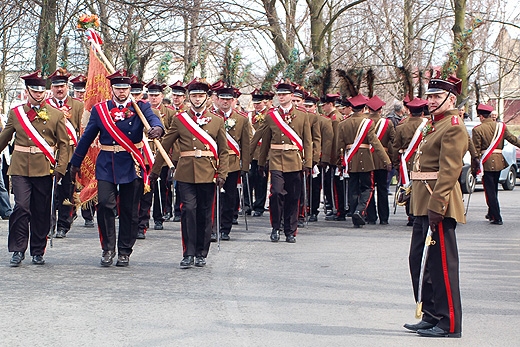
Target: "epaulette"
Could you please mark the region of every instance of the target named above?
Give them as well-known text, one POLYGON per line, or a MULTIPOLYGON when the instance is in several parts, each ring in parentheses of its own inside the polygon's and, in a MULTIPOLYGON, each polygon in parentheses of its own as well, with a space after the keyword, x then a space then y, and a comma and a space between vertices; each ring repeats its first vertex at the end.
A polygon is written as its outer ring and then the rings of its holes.
POLYGON ((456 125, 460 125, 459 118, 459 116, 457 115, 453 115, 455 116, 452 116, 451 122, 452 126, 456 125))
POLYGON ((233 109, 236 113, 246 118, 248 118, 248 114, 245 112, 238 109, 233 109))
POLYGON ((482 125, 482 123, 479 124, 474 126, 474 128, 476 128, 482 125))
MULTIPOLYGON (((398 124, 399 125, 404 124, 406 121, 407 123, 408 117, 405 118, 401 119, 398 124)), ((386 118, 386 119, 390 120, 387 118, 386 118)))
POLYGON ((220 118, 224 119, 225 118, 214 109, 210 109, 212 110, 208 110, 209 113, 220 118))
POLYGON ((295 108, 300 111, 307 113, 307 110, 303 107, 299 105, 298 104, 295 108))
POLYGON ((148 103, 149 101, 145 99, 141 99, 137 102, 148 103))
POLYGON ((84 102, 84 101, 78 98, 74 97, 72 97, 72 99, 80 102, 84 102))
POLYGON ((177 111, 173 106, 169 105, 165 105, 167 109, 168 108, 174 110, 172 111, 177 111))

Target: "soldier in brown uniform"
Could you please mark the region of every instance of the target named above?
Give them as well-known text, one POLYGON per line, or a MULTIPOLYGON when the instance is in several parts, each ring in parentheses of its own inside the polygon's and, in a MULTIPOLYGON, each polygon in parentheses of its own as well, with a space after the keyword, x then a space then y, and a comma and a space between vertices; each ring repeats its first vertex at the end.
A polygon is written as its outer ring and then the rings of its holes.
POLYGON ((10 262, 11 266, 19 266, 25 257, 25 253, 30 240, 30 251, 33 263, 42 266, 45 262, 43 257, 51 224, 51 200, 54 174, 56 183, 61 181, 67 169, 69 140, 67 133, 64 113, 48 105, 45 101, 45 80, 41 78, 40 71, 20 77, 25 81, 28 104, 18 106, 10 110, 6 125, 0 135, 0 152, 4 149, 16 132, 14 148, 8 173, 11 177, 15 205, 9 220, 8 246, 9 252, 14 252, 10 262), (59 157, 54 158, 57 152, 59 157))
POLYGON ((322 187, 322 176, 330 164, 331 159, 332 146, 334 135, 330 118, 318 115, 317 110, 317 102, 320 100, 308 94, 303 104, 309 114, 316 115, 318 116, 318 122, 316 126, 319 127, 321 140, 320 149, 321 151, 313 161, 317 160, 319 167, 317 173, 312 175, 312 182, 311 186, 312 190, 310 205, 310 213, 309 222, 317 222, 317 217, 319 213, 320 198, 320 194, 322 187))
MULTIPOLYGON (((176 114, 180 112, 185 111, 186 89, 183 83, 179 80, 169 86, 172 91, 172 104, 171 106, 174 110, 176 114)), ((167 197, 167 206, 173 205, 173 222, 180 222, 181 220, 180 214, 181 216, 179 193, 177 184, 175 179, 172 183, 175 194, 175 201, 169 201, 170 198, 173 199, 173 196, 167 197)), ((172 160, 178 161, 179 154, 178 143, 175 143, 173 149, 172 160)))
MULTIPOLYGON (((267 194, 267 187, 268 179, 267 175, 259 175, 258 170, 258 161, 262 142, 260 140, 255 144, 251 144, 251 150, 253 153, 251 159, 251 167, 249 173, 249 181, 251 194, 251 198, 254 198, 254 202, 252 203, 253 217, 260 217, 264 214, 267 194)), ((255 89, 252 94, 252 102, 255 110, 250 114, 253 133, 257 131, 263 124, 267 113, 269 109, 267 106, 267 95, 255 89)))
MULTIPOLYGON (((269 110, 263 125, 255 135, 262 138, 262 146, 259 160, 260 172, 264 171, 267 156, 269 152, 269 167, 271 178, 270 202, 269 206, 272 230, 270 238, 272 242, 278 242, 282 219, 283 218, 284 231, 286 238, 286 242, 292 243, 296 242, 295 236, 297 232, 298 220, 298 201, 301 193, 302 183, 302 169, 310 170, 312 166, 312 137, 308 118, 305 110, 295 106, 292 101, 292 95, 295 89, 290 83, 281 82, 276 85, 276 92, 281 106, 269 110)), ((256 144, 254 137, 251 144, 256 144)))
MULTIPOLYGON (((220 193, 221 199, 220 209, 217 213, 221 212, 220 222, 220 226, 215 226, 220 230, 222 240, 227 241, 231 240, 229 234, 232 228, 233 216, 236 209, 236 203, 238 195, 237 185, 241 173, 247 174, 249 170, 250 156, 251 126, 247 114, 241 113, 232 107, 233 101, 236 95, 233 87, 226 86, 217 90, 217 95, 220 107, 217 113, 224 121, 229 150, 229 155, 228 174, 223 189, 224 191, 220 193)), ((216 234, 214 238, 216 242, 216 234)))
MULTIPOLYGON (((373 159, 374 163, 373 180, 373 186, 377 193, 370 200, 367 210, 367 220, 369 224, 375 224, 379 215, 380 224, 387 225, 390 213, 389 210, 388 191, 387 178, 388 175, 387 166, 377 155, 373 159), (377 212, 376 209, 376 201, 377 203, 377 212)), ((381 117, 382 107, 387 104, 380 99, 376 94, 366 103, 369 110, 369 117, 373 122, 377 136, 383 146, 389 157, 392 157, 392 144, 394 140, 395 133, 395 129, 392 122, 388 119, 381 117)))
MULTIPOLYGON (((84 110, 84 105, 82 101, 73 98, 68 95, 69 88, 68 81, 71 75, 64 69, 60 68, 49 76, 53 97, 46 100, 47 104, 63 112, 66 119, 67 131, 70 139, 68 149, 67 163, 70 160, 78 141, 80 134, 81 122, 84 110)), ((55 208, 58 212, 56 227, 56 238, 64 238, 70 229, 74 219, 75 210, 72 204, 72 197, 75 187, 71 180, 68 167, 67 171, 60 184, 56 186, 55 197, 55 208), (69 202, 64 204, 64 200, 69 202)))
POLYGON ((345 207, 345 182, 341 173, 337 168, 336 164, 337 158, 337 151, 336 147, 338 135, 338 127, 343 118, 342 114, 336 109, 335 104, 340 94, 328 94, 321 97, 322 108, 323 116, 331 120, 334 135, 331 150, 331 163, 333 163, 325 173, 324 185, 326 186, 325 192, 327 201, 331 206, 331 212, 334 206, 336 209, 336 213, 327 213, 326 220, 345 221, 346 210, 345 207))
POLYGON ((379 157, 390 171, 392 166, 390 160, 385 150, 377 137, 373 121, 366 118, 365 105, 369 99, 360 94, 349 99, 353 107, 354 112, 351 117, 342 122, 338 128, 337 150, 337 165, 342 169, 348 166, 349 182, 349 189, 352 190, 352 199, 349 203, 353 212, 352 216, 352 220, 355 227, 359 227, 365 224, 366 210, 368 204, 372 196, 373 191, 372 172, 375 168, 370 146, 374 148, 375 155, 379 157))
MULTIPOLYGON (((172 209, 172 205, 166 205, 169 200, 171 204, 172 199, 167 199, 167 197, 172 195, 171 184, 171 179, 169 179, 169 169, 167 165, 163 165, 160 175, 160 178, 154 188, 153 207, 154 230, 163 230, 164 215, 167 213, 171 216, 172 209)), ((163 124, 166 131, 170 128, 176 111, 162 103, 164 96, 163 92, 167 84, 160 84, 154 79, 146 84, 147 92, 152 109, 159 113, 159 117, 163 124)))
MULTIPOLYGON (((423 116, 427 111, 427 101, 419 98, 415 98, 406 105, 410 111, 410 117, 397 126, 393 143, 392 158, 393 165, 399 173, 400 181, 401 185, 409 184, 409 178, 417 147, 422 138, 422 129, 427 122, 423 116), (406 157, 406 167, 402 166, 402 156, 406 157), (412 139, 415 140, 411 145, 412 139)), ((414 217, 410 212, 410 204, 408 200, 405 206, 406 212, 408 216, 408 221, 407 226, 413 226, 414 217)))
MULTIPOLYGON (((229 148, 227 142, 223 119, 205 109, 208 97, 209 85, 205 82, 195 78, 187 87, 191 108, 184 112, 178 113, 174 118, 170 128, 162 142, 165 151, 171 150, 175 141, 179 141, 180 156, 175 173, 175 178, 179 187, 181 206, 181 226, 183 249, 183 258, 180 264, 181 268, 187 268, 193 265, 201 267, 206 265, 206 259, 210 245, 212 222, 213 203, 215 196, 215 183, 222 188, 227 177, 229 161, 229 148)), ((157 178, 161 170, 164 160, 158 156, 152 170, 151 179, 157 178)))
POLYGON ((411 212, 415 217, 410 248, 409 263, 416 302, 419 282, 421 262, 425 240, 429 227, 433 233, 432 238, 435 242, 430 245, 422 290, 422 306, 423 316, 421 322, 414 324, 406 324, 405 328, 415 331, 422 336, 433 337, 460 337, 462 328, 461 322, 462 316, 459 283, 459 263, 455 229, 458 222, 465 223, 464 206, 458 179, 462 169, 464 155, 468 148, 468 135, 462 119, 458 115, 458 111, 455 107, 456 97, 460 92, 462 81, 455 77, 450 76, 447 80, 435 79, 430 80, 427 92, 428 107, 432 117, 423 130, 423 137, 416 154, 412 174, 411 212))
POLYGON ((520 140, 508 131, 505 123, 497 122, 490 117, 493 110, 491 106, 483 104, 479 104, 477 108, 477 113, 482 123, 474 127, 472 133, 472 137, 476 152, 480 154, 481 158, 481 164, 484 173, 483 178, 483 183, 488 211, 486 215, 486 219, 490 220, 492 224, 499 225, 503 225, 498 199, 498 185, 501 170, 507 167, 508 165, 502 153, 505 140, 519 148, 520 146, 520 140))

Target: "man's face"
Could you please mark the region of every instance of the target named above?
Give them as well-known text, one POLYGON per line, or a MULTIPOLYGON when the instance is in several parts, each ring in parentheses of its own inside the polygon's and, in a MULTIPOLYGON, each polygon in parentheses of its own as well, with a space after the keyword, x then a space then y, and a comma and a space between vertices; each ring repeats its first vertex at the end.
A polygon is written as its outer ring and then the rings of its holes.
POLYGON ((228 112, 231 108, 233 105, 233 103, 234 99, 230 98, 220 98, 219 96, 218 101, 219 109, 220 109, 224 112, 228 112))
POLYGON ((265 107, 265 101, 259 101, 261 102, 257 102, 253 103, 254 108, 256 112, 258 112, 262 111, 265 107))
POLYGON ((205 102, 207 98, 207 94, 205 93, 194 93, 196 94, 191 94, 189 95, 189 99, 194 108, 199 109, 204 107, 205 102))
POLYGON ((37 91, 27 88, 26 93, 27 91, 28 99, 29 103, 33 105, 38 105, 42 102, 45 97, 45 91, 37 91))
POLYGON ((428 106, 429 110, 432 115, 437 115, 442 114, 449 110, 454 108, 454 104, 456 99, 455 95, 451 94, 450 93, 448 97, 448 92, 442 92, 444 93, 430 94, 427 96, 428 106), (445 102, 443 101, 448 98, 445 102))
POLYGON ((334 108, 333 103, 329 102, 327 102, 322 105, 323 112, 328 115, 329 114, 334 110, 334 108))
POLYGON ((282 94, 277 94, 279 101, 280 105, 285 108, 288 108, 292 103, 293 94, 291 93, 280 93, 282 94))
POLYGON ((182 106, 185 101, 185 98, 187 98, 183 95, 172 95, 172 101, 175 107, 176 106, 178 108, 182 106))
POLYGON ((130 94, 130 89, 131 91, 130 85, 129 87, 123 88, 112 87, 112 91, 116 101, 121 102, 121 103, 127 100, 130 94))
POLYGON ((136 102, 142 99, 143 95, 143 93, 132 93, 131 92, 132 96, 136 102))
POLYGON ((164 97, 162 93, 157 93, 159 94, 148 94, 149 96, 150 103, 153 107, 157 108, 161 104, 164 97))
POLYGON ((84 99, 85 92, 80 91, 76 91, 75 89, 74 93, 74 97, 78 99, 83 101, 84 99))
POLYGON ((301 106, 304 100, 303 99, 299 97, 293 96, 292 101, 296 106, 301 106))
POLYGON ((68 94, 68 86, 67 84, 64 84, 60 85, 51 85, 51 90, 53 94, 54 97, 61 100, 66 98, 68 94))
POLYGON ((316 113, 317 107, 317 105, 313 104, 311 105, 304 105, 304 106, 307 111, 307 112, 312 113, 316 113))
POLYGON ((464 117, 465 109, 466 108, 463 107, 459 108, 459 110, 458 115, 462 118, 464 117))

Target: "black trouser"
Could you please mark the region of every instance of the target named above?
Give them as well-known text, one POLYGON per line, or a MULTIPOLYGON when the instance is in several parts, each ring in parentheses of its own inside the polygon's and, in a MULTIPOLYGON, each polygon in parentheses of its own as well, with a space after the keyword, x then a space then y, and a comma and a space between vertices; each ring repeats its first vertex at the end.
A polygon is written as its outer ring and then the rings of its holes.
POLYGON ((306 214, 308 214, 310 210, 310 201, 311 199, 310 194, 311 180, 312 176, 309 174, 306 176, 305 185, 304 184, 303 175, 305 175, 305 172, 302 172, 302 188, 300 192, 299 205, 299 213, 298 218, 302 220, 305 218, 306 214), (305 195, 307 195, 307 200, 305 199, 305 195))
POLYGON ((232 226, 232 222, 236 211, 236 207, 238 195, 237 185, 240 171, 236 171, 232 172, 229 172, 223 187, 224 191, 220 193, 220 232, 224 234, 229 234, 231 230, 232 226))
POLYGON ((163 222, 164 218, 163 217, 165 213, 170 212, 171 214, 171 203, 168 211, 168 195, 172 196, 171 195, 171 184, 168 183, 168 179, 169 168, 166 166, 162 166, 160 174, 160 180, 158 180, 153 190, 153 218, 155 222, 163 222))
POLYGON ((183 256, 201 256, 206 257, 209 251, 211 239, 212 221, 214 211, 213 208, 213 202, 215 198, 215 183, 189 183, 177 181, 180 195, 181 207, 181 227, 183 251, 183 256))
POLYGON ((56 228, 59 229, 64 230, 65 232, 69 231, 73 222, 73 216, 74 212, 73 199, 74 185, 71 180, 69 169, 70 169, 70 162, 67 168, 67 170, 60 183, 56 185, 55 190, 55 208, 58 212, 57 215, 57 219, 56 228), (63 203, 67 198, 71 205, 64 205, 63 203))
POLYGON ((151 209, 154 192, 156 192, 157 181, 150 184, 150 192, 145 193, 141 195, 139 203, 138 222, 138 229, 146 233, 146 231, 149 227, 150 213, 150 209, 151 209))
POLYGON ((345 208, 345 186, 346 180, 341 176, 342 174, 341 172, 339 176, 334 174, 333 178, 334 186, 333 185, 334 191, 334 200, 336 208, 336 216, 344 217, 346 213, 345 208))
POLYGON ((116 241, 115 218, 119 211, 119 231, 117 239, 117 246, 119 255, 130 255, 134 246, 138 232, 138 221, 139 203, 140 199, 143 194, 143 180, 138 178, 131 182, 117 185, 111 182, 98 180, 98 211, 97 218, 101 244, 104 251, 115 251, 116 241), (119 196, 119 209, 117 203, 117 196, 119 196))
POLYGON ((178 182, 174 180, 175 201, 174 202, 174 214, 175 216, 179 216, 181 215, 180 200, 180 196, 178 186, 178 182))
POLYGON ((260 176, 258 172, 258 161, 254 159, 251 163, 251 168, 249 172, 249 178, 250 188, 253 195, 254 191, 254 201, 252 207, 254 211, 263 213, 265 210, 265 205, 267 197, 267 191, 268 177, 267 170, 265 176, 260 176))
POLYGON ((324 201, 326 208, 327 211, 333 211, 334 206, 333 205, 333 191, 332 186, 333 182, 332 178, 334 174, 336 166, 329 166, 328 172, 327 170, 325 173, 325 169, 323 169, 324 179, 324 188, 323 186, 324 201))
POLYGON ((30 236, 30 255, 44 255, 47 241, 47 236, 50 230, 51 222, 51 202, 53 179, 51 175, 40 177, 12 176, 11 179, 15 205, 9 220, 8 246, 9 252, 25 252, 29 243, 29 234, 30 236))
POLYGON ((88 204, 90 205, 81 208, 81 214, 84 220, 93 220, 95 212, 95 208, 94 204, 88 204))
POLYGON ((323 169, 321 169, 316 177, 312 178, 312 183, 311 187, 312 191, 312 198, 310 204, 311 204, 310 209, 310 213, 316 215, 320 214, 319 213, 320 199, 320 194, 322 187, 322 182, 321 178, 323 173, 322 174, 323 169))
POLYGON ((279 230, 281 226, 281 218, 284 217, 284 232, 286 236, 295 235, 297 231, 298 217, 298 202, 302 186, 301 182, 302 178, 300 171, 294 172, 284 172, 275 170, 271 170, 271 183, 269 209, 272 228, 279 230))
MULTIPOLYGON (((422 290, 423 314, 423 320, 437 325, 441 328, 451 333, 460 333, 462 329, 462 314, 459 281, 459 261, 455 230, 457 223, 453 218, 445 218, 438 226, 438 231, 433 233, 432 238, 435 242, 429 249, 422 290)), ((421 263, 425 240, 429 226, 428 216, 416 216, 414 222, 409 257, 409 265, 415 299, 418 300, 418 289, 421 263)))
POLYGON ((377 194, 375 195, 377 199, 371 198, 367 208, 367 218, 369 222, 375 222, 379 216, 380 222, 388 222, 389 216, 388 188, 387 184, 387 180, 388 170, 373 170, 373 178, 374 184, 377 194), (377 213, 376 210, 376 199, 377 201, 377 213))
POLYGON ((366 214, 366 209, 369 202, 372 196, 373 190, 372 172, 350 172, 349 190, 351 190, 352 195, 352 199, 350 204, 352 213, 359 211, 364 217, 366 214))
POLYGON ((491 220, 502 221, 502 218, 500 212, 500 208, 498 198, 498 188, 500 173, 500 171, 484 171, 483 180, 483 185, 485 193, 486 201, 488 208, 488 214, 491 220))

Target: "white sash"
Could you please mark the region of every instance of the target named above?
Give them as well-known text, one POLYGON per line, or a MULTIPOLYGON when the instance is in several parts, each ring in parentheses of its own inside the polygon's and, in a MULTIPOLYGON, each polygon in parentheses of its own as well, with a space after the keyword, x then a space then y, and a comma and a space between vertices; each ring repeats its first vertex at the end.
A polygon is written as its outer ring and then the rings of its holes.
POLYGON ((403 185, 408 186, 410 182, 409 177, 408 169, 407 167, 407 163, 413 153, 416 151, 418 144, 422 138, 422 131, 428 120, 427 118, 423 118, 421 123, 415 132, 407 148, 401 156, 401 172, 402 170, 401 180, 403 185))
POLYGON ((294 130, 284 121, 279 113, 276 109, 272 110, 273 119, 277 125, 284 134, 289 137, 292 142, 298 147, 300 151, 303 151, 303 142, 302 140, 294 130))
POLYGON ((212 151, 215 158, 218 159, 218 148, 217 144, 213 138, 207 133, 196 123, 193 120, 186 112, 182 112, 179 116, 181 120, 187 127, 190 132, 194 135, 202 142, 206 145, 208 145, 210 150, 212 151))
POLYGON ((240 147, 236 140, 227 132, 226 131, 226 136, 228 141, 228 145, 235 153, 239 158, 241 153, 240 151, 240 147))

